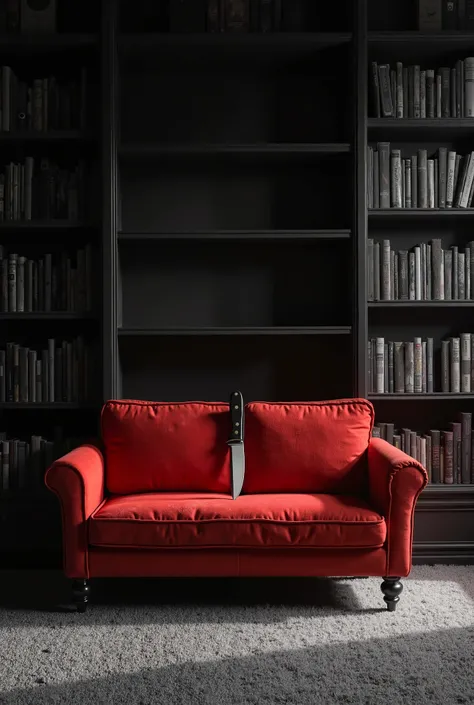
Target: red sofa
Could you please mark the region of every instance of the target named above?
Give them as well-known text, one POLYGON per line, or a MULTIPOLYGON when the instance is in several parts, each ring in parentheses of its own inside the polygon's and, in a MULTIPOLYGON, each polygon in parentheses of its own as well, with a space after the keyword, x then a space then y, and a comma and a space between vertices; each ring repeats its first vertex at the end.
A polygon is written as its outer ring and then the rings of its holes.
POLYGON ((92 445, 83 445, 54 462, 47 472, 45 483, 59 498, 62 515, 65 574, 73 580, 73 597, 79 611, 86 610, 90 577, 171 576, 382 576, 384 599, 389 610, 394 610, 403 587, 399 579, 410 574, 415 503, 427 480, 426 471, 418 462, 386 442, 371 437, 374 418, 373 406, 364 398, 302 403, 250 403, 245 406, 245 478, 242 493, 233 501, 231 494, 231 474, 229 445, 230 417, 229 404, 205 402, 170 403, 118 400, 106 402, 101 417, 103 451, 92 445))

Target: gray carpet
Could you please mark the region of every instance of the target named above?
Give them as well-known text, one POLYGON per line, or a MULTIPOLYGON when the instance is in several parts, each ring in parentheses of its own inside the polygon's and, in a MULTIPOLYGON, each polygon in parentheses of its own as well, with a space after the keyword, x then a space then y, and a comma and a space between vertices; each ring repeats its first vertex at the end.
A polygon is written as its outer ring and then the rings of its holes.
POLYGON ((70 612, 66 604, 68 584, 56 573, 0 573, 0 703, 5 705, 88 704, 167 705, 228 705, 253 704, 330 705, 334 703, 377 705, 474 703, 474 567, 425 566, 413 568, 395 614, 384 611, 379 579, 345 580, 288 580, 144 581, 128 580, 95 582, 92 606, 84 616, 70 612))

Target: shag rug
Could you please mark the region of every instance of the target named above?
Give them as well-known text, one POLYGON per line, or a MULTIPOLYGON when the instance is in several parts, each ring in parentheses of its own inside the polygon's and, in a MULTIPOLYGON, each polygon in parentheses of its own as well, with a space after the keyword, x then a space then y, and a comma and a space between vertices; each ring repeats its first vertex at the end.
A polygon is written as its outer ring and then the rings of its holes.
POLYGON ((5 705, 121 705, 277 705, 330 705, 334 703, 374 705, 474 704, 474 566, 418 566, 406 580, 398 608, 393 614, 385 610, 379 579, 155 580, 104 580, 92 582, 91 603, 86 615, 77 614, 68 606, 69 584, 56 572, 0 572, 0 704, 5 705))

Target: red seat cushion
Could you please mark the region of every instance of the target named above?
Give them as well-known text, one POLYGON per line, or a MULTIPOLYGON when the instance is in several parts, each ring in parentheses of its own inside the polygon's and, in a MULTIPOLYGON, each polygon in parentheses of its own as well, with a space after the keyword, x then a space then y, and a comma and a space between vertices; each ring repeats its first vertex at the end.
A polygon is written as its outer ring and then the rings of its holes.
POLYGON ((227 441, 231 431, 231 422, 228 403, 196 402, 170 403, 122 400, 107 402, 103 407, 101 420, 106 464, 106 485, 109 493, 122 494, 155 491, 197 491, 225 493, 231 493, 230 466, 230 453, 227 441))
POLYGON ((374 419, 373 405, 363 398, 331 401, 300 403, 284 403, 258 402, 246 404, 245 419, 246 472, 243 493, 288 492, 337 493, 357 494, 362 492, 367 483, 367 452, 374 419))
POLYGON ((179 493, 152 493, 110 497, 96 510, 89 521, 89 542, 96 546, 145 548, 164 547, 176 548, 185 547, 297 547, 366 548, 383 546, 386 536, 385 519, 375 511, 361 498, 347 495, 307 494, 242 495, 235 500, 221 494, 179 493))

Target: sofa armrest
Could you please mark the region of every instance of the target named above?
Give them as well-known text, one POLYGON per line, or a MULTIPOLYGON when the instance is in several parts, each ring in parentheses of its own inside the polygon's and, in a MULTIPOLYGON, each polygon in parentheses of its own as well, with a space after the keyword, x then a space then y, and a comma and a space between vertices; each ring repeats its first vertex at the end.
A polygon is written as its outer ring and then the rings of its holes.
POLYGON ((371 501, 381 514, 385 517, 387 524, 387 560, 385 577, 405 577, 411 570, 414 515, 417 498, 428 482, 427 472, 419 462, 382 439, 372 438, 369 445, 368 454, 369 489, 371 501))
POLYGON ((47 471, 45 477, 45 485, 58 496, 61 508, 63 540, 63 558, 65 574, 71 578, 89 578, 88 553, 88 539, 87 522, 92 513, 102 502, 104 498, 104 460, 101 451, 93 445, 82 445, 54 462, 47 471))

